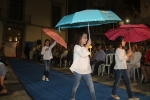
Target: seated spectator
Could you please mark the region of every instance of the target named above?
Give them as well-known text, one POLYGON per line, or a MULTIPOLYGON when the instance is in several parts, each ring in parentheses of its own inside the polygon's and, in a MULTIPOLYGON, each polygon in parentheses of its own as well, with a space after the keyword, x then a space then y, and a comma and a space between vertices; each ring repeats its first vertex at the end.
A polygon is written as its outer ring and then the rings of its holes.
POLYGON ((57 57, 59 53, 58 54, 58 50, 55 46, 52 51, 53 58, 51 59, 51 63, 52 61, 54 65, 57 64, 57 57))
POLYGON ((70 66, 73 62, 73 46, 71 44, 69 48, 68 48, 67 61, 70 66))
POLYGON ((127 72, 130 79, 131 75, 130 77, 131 70, 134 70, 132 69, 136 67, 139 68, 140 66, 140 61, 142 56, 140 52, 139 53, 138 48, 137 50, 135 45, 132 45, 131 49, 133 53, 132 55, 127 62, 127 72))
POLYGON ((67 61, 67 58, 68 50, 64 48, 63 47, 63 51, 60 57, 62 64, 62 66, 65 62, 66 59, 67 61))
POLYGON ((106 56, 105 52, 103 51, 101 45, 98 45, 97 47, 97 51, 95 55, 93 63, 95 64, 94 69, 94 70, 93 74, 97 75, 98 73, 98 69, 99 65, 104 64, 106 56))
POLYGON ((146 55, 144 65, 141 66, 141 70, 143 75, 144 75, 144 80, 141 82, 144 84, 149 83, 150 73, 150 49, 149 49, 146 55))
POLYGON ((8 94, 10 94, 14 91, 12 90, 8 90, 4 84, 4 82, 5 76, 8 70, 2 62, 0 62, 0 96, 7 95, 8 94))
POLYGON ((8 65, 7 62, 6 58, 3 52, 1 50, 0 53, 0 62, 4 63, 6 67, 8 65))
POLYGON ((2 62, 0 62, 0 85, 4 86, 4 82, 5 76, 8 71, 8 70, 2 62))
POLYGON ((109 48, 106 49, 106 54, 109 54, 114 53, 114 50, 112 46, 111 45, 107 47, 109 48))
POLYGON ((96 45, 95 44, 92 48, 91 57, 89 58, 93 59, 97 51, 96 45))
POLYGON ((109 78, 112 78, 114 73, 114 67, 116 63, 115 60, 115 55, 113 55, 113 61, 110 66, 110 74, 109 78))

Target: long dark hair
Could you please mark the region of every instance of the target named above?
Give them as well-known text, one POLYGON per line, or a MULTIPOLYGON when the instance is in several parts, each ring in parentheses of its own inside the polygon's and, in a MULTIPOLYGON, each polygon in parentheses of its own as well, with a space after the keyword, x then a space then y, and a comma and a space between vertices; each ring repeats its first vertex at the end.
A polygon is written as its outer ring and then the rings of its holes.
POLYGON ((121 46, 122 46, 122 40, 125 38, 122 36, 120 36, 116 38, 114 44, 115 50, 121 46))
POLYGON ((76 33, 76 35, 73 40, 73 44, 74 46, 77 45, 81 45, 80 42, 81 39, 84 33, 85 35, 86 33, 80 31, 76 33))

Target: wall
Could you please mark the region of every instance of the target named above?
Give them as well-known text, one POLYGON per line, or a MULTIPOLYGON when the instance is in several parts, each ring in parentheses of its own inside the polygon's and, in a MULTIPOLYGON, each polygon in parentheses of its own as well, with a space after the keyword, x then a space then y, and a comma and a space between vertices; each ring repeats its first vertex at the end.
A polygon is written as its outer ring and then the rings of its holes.
POLYGON ((2 43, 2 39, 3 29, 3 24, 1 20, 0 21, 0 43, 2 43))
POLYGON ((31 23, 33 24, 45 26, 49 27, 50 25, 50 0, 44 0, 44 3, 43 0, 26 0, 25 8, 25 12, 26 14, 30 14, 31 16, 31 23))
POLYGON ((141 5, 141 17, 146 17, 150 16, 150 0, 143 0, 139 1, 141 2, 140 7, 141 5), (144 7, 147 6, 147 9, 144 7))
MULTIPOLYGON (((34 44, 33 50, 30 53, 30 58, 32 58, 33 52, 37 47, 36 42, 38 39, 42 40, 42 47, 44 44, 45 39, 48 39, 53 40, 50 37, 45 34, 42 30, 42 28, 48 27, 49 29, 51 26, 51 6, 52 4, 57 5, 62 7, 62 18, 65 14, 66 16, 66 2, 63 2, 67 0, 44 0, 44 3, 43 0, 26 0, 25 9, 25 13, 31 15, 31 24, 29 25, 27 25, 26 32, 25 41, 31 42, 35 43, 34 44)), ((61 35, 64 39, 65 40, 67 41, 67 36, 66 31, 62 31, 61 34, 61 35)), ((58 33, 57 29, 51 29, 54 31, 58 33)))

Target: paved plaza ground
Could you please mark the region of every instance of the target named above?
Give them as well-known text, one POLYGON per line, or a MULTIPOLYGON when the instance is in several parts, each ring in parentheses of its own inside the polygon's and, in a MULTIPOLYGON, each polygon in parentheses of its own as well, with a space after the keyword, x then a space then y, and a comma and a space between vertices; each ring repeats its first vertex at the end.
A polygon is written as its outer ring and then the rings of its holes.
MULTIPOLYGON (((20 82, 11 68, 12 67, 8 65, 7 68, 9 69, 9 73, 8 71, 6 78, 7 76, 7 80, 5 80, 6 87, 7 85, 8 87, 9 88, 14 90, 14 92, 12 94, 4 96, 0 96, 0 100, 33 100, 31 96, 28 93, 20 82)), ((140 81, 140 79, 136 79, 138 80, 134 82, 135 81, 131 80, 131 84, 132 90, 133 92, 137 92, 148 95, 149 97, 150 95, 150 84, 142 84, 140 81)), ((108 78, 110 77, 106 74, 103 75, 105 76, 98 76, 100 75, 93 76, 93 81, 99 82, 104 84, 112 86, 114 81, 114 78, 108 78)), ((69 67, 65 68, 61 68, 58 66, 52 66, 50 67, 56 70, 70 74, 72 74, 69 69, 69 67)), ((125 89, 125 86, 123 80, 121 80, 119 86, 121 88, 125 89)), ((33 62, 36 63, 43 65, 43 63, 41 62, 33 62)))

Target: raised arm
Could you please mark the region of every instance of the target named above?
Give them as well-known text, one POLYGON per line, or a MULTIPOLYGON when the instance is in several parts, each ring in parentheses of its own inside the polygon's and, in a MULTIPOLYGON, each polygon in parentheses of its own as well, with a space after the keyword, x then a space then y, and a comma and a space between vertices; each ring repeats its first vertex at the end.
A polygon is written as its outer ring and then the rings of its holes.
POLYGON ((50 47, 51 49, 55 46, 57 42, 55 40, 54 42, 50 47))

